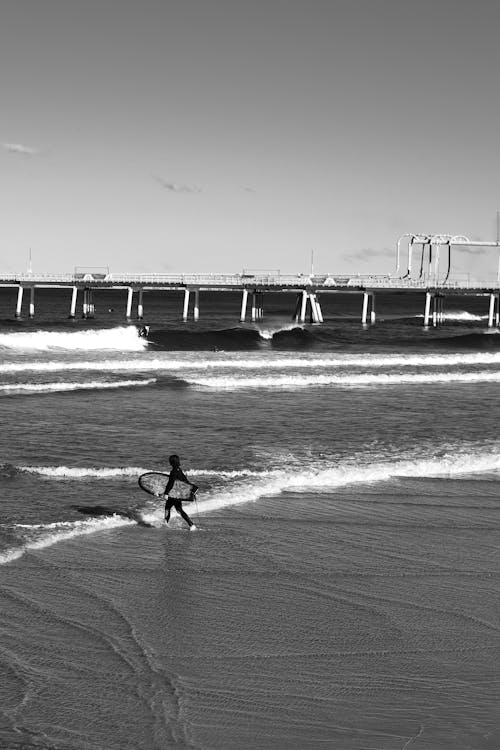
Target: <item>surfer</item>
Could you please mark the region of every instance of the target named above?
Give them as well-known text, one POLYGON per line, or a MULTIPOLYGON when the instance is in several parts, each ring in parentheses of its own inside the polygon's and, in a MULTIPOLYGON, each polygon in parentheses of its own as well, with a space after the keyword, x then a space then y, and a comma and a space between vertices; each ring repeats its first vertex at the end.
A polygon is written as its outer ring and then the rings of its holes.
POLYGON ((176 510, 188 524, 192 532, 196 528, 192 520, 183 509, 181 498, 176 496, 175 483, 180 482, 184 484, 191 485, 191 484, 182 470, 180 466, 180 459, 178 455, 174 454, 169 457, 169 462, 172 468, 170 472, 168 482, 164 494, 166 496, 165 511, 165 520, 167 524, 170 519, 170 511, 173 506, 176 510))

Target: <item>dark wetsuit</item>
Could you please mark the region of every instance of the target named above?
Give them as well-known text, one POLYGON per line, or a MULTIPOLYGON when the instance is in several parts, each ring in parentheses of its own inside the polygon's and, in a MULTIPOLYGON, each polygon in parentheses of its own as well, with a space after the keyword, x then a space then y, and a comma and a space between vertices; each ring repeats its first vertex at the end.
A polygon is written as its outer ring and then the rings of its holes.
POLYGON ((165 507, 165 520, 168 522, 170 518, 170 511, 173 506, 179 514, 183 517, 190 527, 194 524, 191 519, 183 509, 181 499, 168 496, 173 487, 176 480, 190 485, 189 481, 179 466, 174 466, 169 475, 169 479, 164 493, 167 497, 165 507))

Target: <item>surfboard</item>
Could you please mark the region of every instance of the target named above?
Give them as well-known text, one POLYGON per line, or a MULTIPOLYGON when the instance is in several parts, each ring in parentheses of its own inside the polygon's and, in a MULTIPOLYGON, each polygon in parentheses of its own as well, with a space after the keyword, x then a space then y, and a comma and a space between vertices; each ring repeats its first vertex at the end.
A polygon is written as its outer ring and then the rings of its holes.
MULTIPOLYGON (((155 472, 147 472, 138 477, 138 483, 142 490, 154 496, 158 496, 163 495, 169 479, 169 475, 165 473, 155 472)), ((196 485, 176 480, 169 494, 170 497, 187 502, 194 500, 194 496, 198 488, 196 485)))

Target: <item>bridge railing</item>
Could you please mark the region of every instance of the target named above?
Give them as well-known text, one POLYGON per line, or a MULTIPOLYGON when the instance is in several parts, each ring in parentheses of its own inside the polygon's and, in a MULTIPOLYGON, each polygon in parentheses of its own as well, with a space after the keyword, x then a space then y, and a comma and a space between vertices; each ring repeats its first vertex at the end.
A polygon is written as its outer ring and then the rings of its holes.
POLYGON ((66 273, 62 274, 32 274, 28 273, 14 274, 0 274, 0 284, 15 285, 20 284, 52 284, 77 285, 130 286, 134 285, 158 287, 164 286, 181 287, 187 286, 213 288, 273 287, 280 288, 301 289, 312 286, 319 290, 333 288, 356 289, 354 288, 423 290, 430 288, 457 290, 484 290, 498 289, 500 285, 498 279, 473 280, 468 277, 453 278, 446 281, 435 282, 430 278, 415 279, 385 275, 355 274, 324 274, 320 275, 286 274, 131 274, 124 273, 94 274, 87 273, 83 274, 66 273))

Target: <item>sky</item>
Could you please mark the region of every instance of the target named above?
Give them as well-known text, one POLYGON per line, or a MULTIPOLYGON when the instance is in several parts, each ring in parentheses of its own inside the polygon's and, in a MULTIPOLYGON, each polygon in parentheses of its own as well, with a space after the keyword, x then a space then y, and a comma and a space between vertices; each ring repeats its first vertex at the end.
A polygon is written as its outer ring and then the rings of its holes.
MULTIPOLYGON (((394 270, 396 239, 405 232, 463 234, 475 240, 495 240, 500 197, 500 2, 485 0, 161 0, 0 0, 0 272, 25 271, 31 249, 33 272, 68 272, 77 267, 109 267, 112 272, 240 272, 244 269, 309 273, 312 253, 316 273, 388 273, 394 270)), ((454 252, 453 273, 496 277, 498 251, 454 252)))

